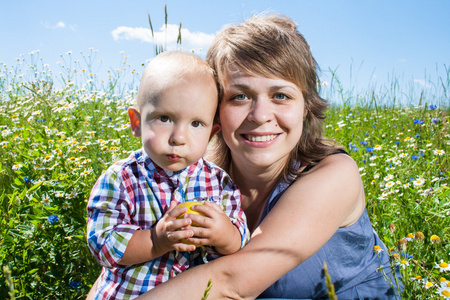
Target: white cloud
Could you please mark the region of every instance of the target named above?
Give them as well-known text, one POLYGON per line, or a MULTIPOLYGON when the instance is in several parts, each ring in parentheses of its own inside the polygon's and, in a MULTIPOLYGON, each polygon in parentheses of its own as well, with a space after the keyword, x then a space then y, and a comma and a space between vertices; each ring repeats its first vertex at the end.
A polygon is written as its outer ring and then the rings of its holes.
MULTIPOLYGON (((179 26, 174 24, 167 24, 167 31, 164 25, 160 27, 158 31, 154 31, 154 37, 152 37, 150 28, 120 26, 113 30, 111 33, 115 41, 126 40, 139 40, 148 43, 153 43, 157 45, 167 45, 167 50, 173 50, 177 48, 177 43, 176 45, 179 30, 179 26)), ((194 49, 196 50, 200 48, 207 49, 216 35, 212 34, 208 34, 201 32, 192 32, 185 28, 181 28, 181 32, 182 42, 181 46, 185 49, 194 49)))
POLYGON ((432 88, 433 86, 425 81, 426 80, 417 79, 412 80, 419 85, 426 88, 432 88))
POLYGON ((55 28, 64 28, 66 26, 64 22, 61 21, 59 22, 55 25, 55 28))
POLYGON ((41 22, 41 26, 42 24, 46 29, 50 29, 65 28, 66 26, 66 24, 64 22, 60 21, 56 24, 51 24, 51 23, 47 21, 45 22, 41 22))

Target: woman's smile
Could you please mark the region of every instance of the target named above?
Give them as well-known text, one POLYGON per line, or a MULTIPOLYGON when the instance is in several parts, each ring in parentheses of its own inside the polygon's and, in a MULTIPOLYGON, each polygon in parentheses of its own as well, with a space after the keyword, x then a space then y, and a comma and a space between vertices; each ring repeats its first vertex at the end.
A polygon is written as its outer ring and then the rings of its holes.
POLYGON ((252 142, 266 142, 274 140, 278 135, 279 134, 261 135, 257 135, 243 134, 244 138, 252 142))

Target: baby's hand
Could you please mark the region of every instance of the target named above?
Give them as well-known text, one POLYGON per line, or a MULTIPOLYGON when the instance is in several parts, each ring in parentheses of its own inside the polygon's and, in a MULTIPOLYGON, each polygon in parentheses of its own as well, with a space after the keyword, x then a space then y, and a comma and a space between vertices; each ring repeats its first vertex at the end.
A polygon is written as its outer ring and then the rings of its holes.
POLYGON ((192 245, 185 244, 180 240, 192 237, 194 233, 189 226, 192 222, 192 220, 188 218, 178 219, 176 218, 187 211, 186 207, 178 208, 174 207, 178 204, 174 201, 172 201, 168 210, 163 217, 159 220, 154 228, 152 228, 152 237, 153 247, 159 256, 173 250, 182 251, 194 251, 196 247, 192 245))
POLYGON ((189 243, 203 245, 207 245, 215 247, 216 251, 224 255, 233 253, 239 250, 241 245, 241 237, 238 228, 233 224, 229 218, 217 204, 213 202, 208 201, 201 205, 194 205, 192 208, 193 210, 204 214, 205 216, 187 213, 184 217, 191 219, 197 226, 191 226, 190 228, 193 232, 193 237, 186 239, 189 243))

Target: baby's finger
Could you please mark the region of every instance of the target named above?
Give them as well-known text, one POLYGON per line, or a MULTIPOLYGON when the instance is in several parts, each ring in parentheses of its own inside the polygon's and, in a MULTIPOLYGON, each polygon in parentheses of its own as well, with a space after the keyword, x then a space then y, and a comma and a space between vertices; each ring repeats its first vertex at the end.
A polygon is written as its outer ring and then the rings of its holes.
POLYGON ((194 205, 191 209, 197 212, 202 213, 207 216, 209 217, 213 217, 218 211, 222 212, 218 205, 212 202, 205 202, 205 204, 203 205, 194 205), (206 204, 206 203, 210 203, 211 204, 206 204), (219 208, 218 210, 216 209, 219 208))
POLYGON ((167 212, 169 212, 174 209, 177 205, 178 203, 175 201, 171 201, 171 202, 168 208, 167 212))
POLYGON ((211 244, 210 240, 208 239, 202 238, 193 237, 185 239, 188 243, 192 244, 197 245, 207 246, 211 244))
POLYGON ((167 231, 176 231, 188 226, 192 224, 192 220, 189 218, 185 218, 181 219, 176 219, 172 221, 167 223, 167 231))
POLYGON ((172 242, 178 242, 182 240, 182 239, 186 239, 194 236, 194 232, 195 231, 191 230, 191 227, 187 227, 186 229, 180 230, 172 231, 167 234, 168 239, 172 242))
POLYGON ((222 213, 223 211, 222 207, 221 207, 216 203, 211 201, 207 201, 203 204, 206 206, 211 207, 217 211, 218 212, 222 213))
POLYGON ((178 243, 173 245, 175 250, 180 251, 187 252, 194 251, 196 248, 196 246, 194 245, 182 243, 178 243))
POLYGON ((203 215, 192 214, 188 213, 190 214, 185 214, 185 218, 192 220, 192 227, 196 226, 197 227, 207 227, 211 226, 211 218, 209 217, 201 216, 203 215))
MULTIPOLYGON (((172 208, 172 210, 168 211, 168 215, 171 217, 176 219, 177 218, 183 214, 187 212, 187 208, 185 207, 182 207, 178 208, 172 208)), ((174 200, 171 204, 171 206, 168 208, 170 209, 172 205, 172 203, 176 202, 174 200)), ((175 205, 176 207, 176 204, 175 205)))

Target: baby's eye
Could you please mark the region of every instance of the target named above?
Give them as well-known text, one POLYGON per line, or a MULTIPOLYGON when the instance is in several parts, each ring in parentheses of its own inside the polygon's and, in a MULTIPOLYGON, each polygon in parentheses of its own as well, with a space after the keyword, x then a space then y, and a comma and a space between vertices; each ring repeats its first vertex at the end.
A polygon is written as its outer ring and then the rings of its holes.
POLYGON ((157 119, 164 123, 171 121, 169 120, 171 119, 167 116, 161 116, 157 119))
POLYGON ((279 100, 286 100, 290 98, 286 95, 282 93, 278 93, 274 95, 274 99, 279 100))
POLYGON ((192 126, 196 128, 201 126, 202 125, 200 121, 194 121, 190 124, 192 124, 192 126))

